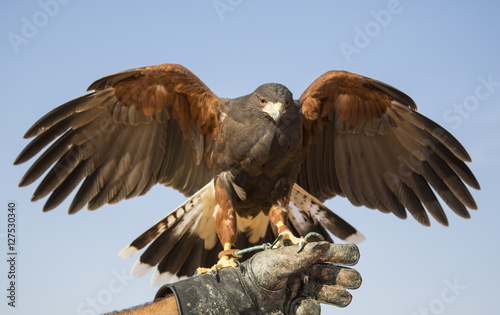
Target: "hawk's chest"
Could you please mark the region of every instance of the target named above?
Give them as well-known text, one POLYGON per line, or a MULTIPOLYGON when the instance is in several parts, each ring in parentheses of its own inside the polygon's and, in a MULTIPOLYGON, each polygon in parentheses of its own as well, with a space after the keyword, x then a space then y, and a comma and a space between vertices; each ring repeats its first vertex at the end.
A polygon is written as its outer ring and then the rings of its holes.
POLYGON ((282 117, 278 124, 269 117, 262 117, 257 119, 237 120, 227 117, 221 125, 220 133, 216 143, 215 153, 219 155, 222 164, 231 164, 233 167, 238 165, 249 172, 253 173, 261 171, 267 165, 271 167, 278 167, 279 164, 288 163, 290 159, 297 159, 297 157, 302 145, 302 132, 300 116, 294 113, 291 113, 282 117))

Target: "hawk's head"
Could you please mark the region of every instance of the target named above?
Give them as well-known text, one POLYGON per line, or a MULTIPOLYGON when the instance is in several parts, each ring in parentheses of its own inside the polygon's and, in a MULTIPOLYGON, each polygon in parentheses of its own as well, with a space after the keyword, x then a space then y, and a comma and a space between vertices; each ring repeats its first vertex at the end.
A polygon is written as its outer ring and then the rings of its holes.
POLYGON ((287 87, 283 85, 275 83, 268 83, 258 87, 251 95, 251 102, 256 105, 260 106, 262 110, 268 114, 273 118, 276 123, 278 123, 281 116, 286 110, 287 107, 293 102, 293 98, 292 94, 287 87))

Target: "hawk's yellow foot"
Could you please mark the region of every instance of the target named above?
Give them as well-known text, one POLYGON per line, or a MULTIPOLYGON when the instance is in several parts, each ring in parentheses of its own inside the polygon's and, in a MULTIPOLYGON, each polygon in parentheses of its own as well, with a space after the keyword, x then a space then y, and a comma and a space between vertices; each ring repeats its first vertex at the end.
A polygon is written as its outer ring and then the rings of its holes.
POLYGON ((277 238, 273 243, 271 248, 275 248, 283 246, 294 245, 299 245, 303 240, 304 242, 304 238, 300 237, 295 237, 293 234, 286 225, 283 224, 278 227, 278 233, 279 233, 277 238))
POLYGON ((237 249, 231 249, 232 246, 229 242, 224 245, 224 250, 219 253, 219 261, 215 265, 210 268, 199 267, 196 271, 198 275, 210 272, 217 274, 219 270, 224 268, 231 267, 235 268, 239 266, 239 261, 238 263, 237 258, 241 258, 241 255, 236 254, 237 249))
POLYGON ((277 238, 270 247, 273 248, 277 248, 282 246, 295 245, 299 245, 298 253, 302 250, 307 243, 310 237, 315 237, 320 240, 324 240, 324 237, 317 233, 313 232, 308 233, 305 237, 295 237, 293 234, 285 224, 278 224, 278 232, 279 234, 277 238))

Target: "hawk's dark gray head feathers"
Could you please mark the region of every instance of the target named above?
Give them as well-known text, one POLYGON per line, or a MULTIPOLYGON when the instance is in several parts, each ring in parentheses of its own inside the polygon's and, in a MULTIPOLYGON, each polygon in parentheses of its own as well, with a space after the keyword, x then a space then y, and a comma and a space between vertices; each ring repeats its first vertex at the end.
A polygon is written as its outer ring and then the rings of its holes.
POLYGON ((250 99, 251 105, 257 104, 261 107, 263 111, 270 115, 276 122, 278 122, 282 114, 293 100, 293 96, 289 89, 283 85, 276 83, 268 83, 260 86, 252 93, 250 99))

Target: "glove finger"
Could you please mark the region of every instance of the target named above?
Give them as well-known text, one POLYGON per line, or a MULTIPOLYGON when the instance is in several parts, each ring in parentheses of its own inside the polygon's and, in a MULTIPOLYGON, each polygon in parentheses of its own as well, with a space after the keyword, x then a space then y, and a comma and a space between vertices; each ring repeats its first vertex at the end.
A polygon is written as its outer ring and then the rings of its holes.
POLYGON ((273 269, 276 269, 276 277, 286 276, 287 277, 318 261, 330 247, 328 242, 324 241, 322 242, 307 243, 301 253, 297 253, 298 245, 292 246, 288 246, 276 249, 268 250, 254 255, 253 259, 254 263, 252 264, 254 271, 256 266, 261 266, 268 272, 268 266, 273 266, 273 269))
POLYGON ((355 289, 359 288, 362 282, 361 276, 357 270, 351 268, 345 267, 329 264, 314 264, 307 268, 306 273, 309 277, 309 281, 313 282, 330 285, 336 285, 344 287, 348 289, 355 289))
POLYGON ((331 263, 341 265, 353 266, 359 261, 360 255, 358 247, 354 244, 330 244, 330 246, 321 259, 321 261, 327 263, 331 263))
POLYGON ((317 283, 313 283, 309 283, 309 288, 315 293, 317 301, 321 303, 329 304, 334 305, 340 307, 345 307, 349 305, 352 299, 352 295, 343 288, 343 287, 335 285, 325 285, 317 283))
POLYGON ((319 302, 313 299, 299 299, 296 303, 292 302, 292 307, 291 314, 298 315, 320 315, 321 313, 321 307, 319 302))

